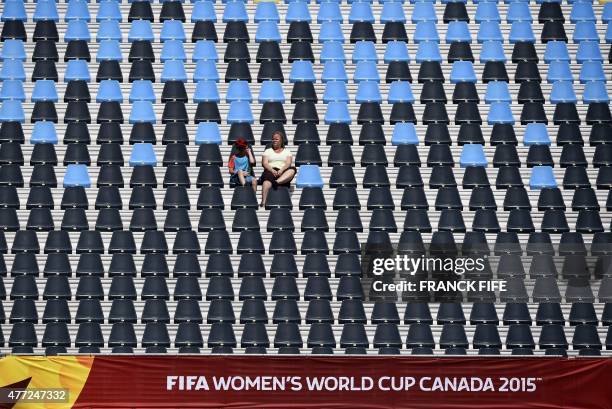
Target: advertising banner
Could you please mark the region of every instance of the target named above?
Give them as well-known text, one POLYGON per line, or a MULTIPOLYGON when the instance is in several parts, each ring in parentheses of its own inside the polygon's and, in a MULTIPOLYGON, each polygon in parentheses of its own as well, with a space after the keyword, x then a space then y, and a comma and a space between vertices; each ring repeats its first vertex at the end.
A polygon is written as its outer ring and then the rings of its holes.
POLYGON ((0 408, 318 408, 485 408, 490 409, 513 408, 577 408, 612 408, 612 360, 603 358, 566 358, 518 357, 498 358, 476 357, 449 358, 443 357, 377 356, 352 357, 338 356, 288 356, 203 355, 199 356, 63 356, 55 357, 8 356, 0 359, 0 408))

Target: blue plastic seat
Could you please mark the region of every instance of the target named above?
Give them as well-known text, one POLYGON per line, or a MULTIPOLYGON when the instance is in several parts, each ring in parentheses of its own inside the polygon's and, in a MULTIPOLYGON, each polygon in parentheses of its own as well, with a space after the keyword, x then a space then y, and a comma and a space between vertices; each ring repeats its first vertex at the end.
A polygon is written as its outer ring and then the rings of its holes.
POLYGON ((511 96, 509 90, 508 83, 503 81, 492 81, 487 84, 487 89, 485 97, 485 102, 489 104, 494 102, 498 102, 511 103, 512 101, 511 96))
POLYGON ((276 102, 285 103, 285 97, 281 81, 276 81, 266 80, 261 83, 260 90, 258 98, 258 102, 261 104, 268 102, 276 102))
POLYGON ((505 102, 491 102, 490 106, 487 120, 489 125, 500 124, 514 124, 515 120, 509 103, 505 102))
POLYGON ((217 103, 220 102, 220 96, 218 91, 216 81, 200 81, 197 82, 193 100, 197 103, 202 102, 213 102, 217 103))
POLYGON ((340 61, 344 62, 346 59, 342 42, 332 41, 328 41, 323 43, 322 48, 320 54, 320 60, 323 64, 328 61, 340 61))
POLYGON ((587 61, 598 61, 603 62, 603 59, 600 48, 598 43, 590 41, 583 41, 578 45, 578 49, 576 53, 576 61, 581 64, 587 61))
POLYGON ((226 3, 223 15, 223 23, 239 21, 248 22, 248 16, 247 11, 245 5, 242 1, 230 1, 226 3))
POLYGON ((426 61, 433 61, 442 62, 442 57, 440 51, 438 42, 432 42, 428 41, 426 42, 421 42, 418 44, 418 48, 416 56, 416 62, 419 63, 426 61))
POLYGON ((345 69, 345 65, 343 61, 326 61, 324 65, 321 77, 321 82, 325 83, 329 81, 348 81, 348 77, 345 69))
POLYGON ((48 0, 42 0, 37 2, 33 17, 33 21, 52 21, 59 22, 59 15, 57 9, 56 2, 48 0))
POLYGON ((521 1, 517 1, 515 2, 511 2, 508 6, 506 20, 509 24, 517 21, 523 21, 532 22, 533 20, 529 7, 529 3, 521 1))
POLYGON ((153 105, 150 101, 133 101, 132 106, 129 118, 129 124, 144 123, 156 123, 156 118, 153 105))
POLYGON ((574 44, 582 41, 599 41, 599 38, 595 24, 593 21, 580 21, 575 24, 573 38, 574 44))
POLYGON ((96 61, 108 61, 112 60, 117 61, 122 61, 123 58, 122 55, 119 41, 115 40, 104 40, 99 43, 98 51, 96 57, 96 61))
POLYGON ((481 23, 477 36, 477 40, 480 44, 486 41, 496 41, 503 42, 504 40, 503 36, 501 32, 500 26, 498 22, 490 21, 481 23))
POLYGON ((554 104, 559 103, 575 103, 577 100, 576 94, 574 90, 571 82, 562 81, 558 81, 553 83, 552 89, 550 95, 550 102, 554 104))
POLYGON ((547 128, 544 123, 530 123, 526 126, 524 135, 523 142, 525 146, 538 145, 546 145, 550 146, 551 142, 547 128))
POLYGON ((68 164, 66 168, 66 172, 64 176, 63 185, 64 188, 75 187, 82 187, 87 188, 91 187, 91 181, 88 173, 88 169, 86 165, 82 164, 68 164))
POLYGON ((109 101, 112 102, 123 102, 123 96, 121 90, 120 83, 115 80, 102 80, 99 84, 98 92, 96 98, 96 102, 100 103, 109 101))
POLYGON ((294 1, 289 3, 286 14, 285 19, 286 23, 297 22, 306 22, 310 23, 312 20, 309 10, 307 2, 301 1, 294 1))
POLYGON ((255 14, 254 19, 255 23, 259 23, 265 21, 280 22, 280 18, 275 2, 266 1, 264 2, 258 2, 257 5, 255 14))
POLYGON ((367 81, 373 81, 380 82, 380 76, 377 68, 376 63, 369 61, 361 61, 356 64, 353 80, 354 82, 367 81))
POLYGON ((118 1, 100 1, 98 7, 99 7, 96 19, 99 23, 104 20, 111 20, 122 21, 122 16, 118 1))
POLYGON ((606 23, 610 23, 608 22, 612 21, 612 3, 608 2, 604 5, 604 9, 602 13, 602 22, 606 23))
POLYGON ((583 102, 586 104, 593 103, 606 102, 606 103, 610 101, 606 87, 606 83, 599 81, 590 81, 585 84, 583 95, 583 102))
POLYGON ((19 40, 11 39, 6 39, 2 44, 2 51, 0 55, 1 60, 13 59, 18 60, 25 61, 27 58, 23 41, 19 40))
POLYGON ((407 81, 395 81, 390 84, 389 89, 387 100, 389 104, 402 103, 414 103, 415 99, 410 83, 407 81))
POLYGON ((419 2, 414 4, 411 19, 412 23, 416 23, 424 21, 438 22, 433 2, 419 2))
POLYGON ((163 43, 160 59, 162 63, 169 60, 175 60, 186 61, 187 57, 184 49, 183 42, 179 40, 170 40, 163 43))
POLYGON ((148 143, 137 143, 133 145, 132 150, 129 161, 130 166, 134 167, 139 166, 156 166, 157 162, 155 152, 152 144, 148 143))
POLYGON ((19 80, 4 80, 1 87, 0 94, 0 101, 9 100, 18 100, 24 102, 26 97, 23 85, 23 81, 19 80))
POLYGON ((31 97, 32 102, 45 101, 58 102, 58 96, 54 80, 37 80, 34 84, 34 86, 31 97))
POLYGON ((439 42, 440 38, 436 27, 436 23, 431 21, 426 21, 422 22, 418 22, 416 25, 414 35, 414 42, 417 43, 428 41, 439 42))
POLYGON ((151 24, 151 22, 147 20, 134 20, 131 24, 130 30, 128 34, 128 42, 141 41, 147 41, 151 42, 154 41, 154 36, 151 24))
POLYGON ((317 22, 320 24, 326 22, 337 22, 342 23, 343 21, 342 14, 340 10, 339 3, 335 2, 324 2, 320 4, 319 10, 317 16, 317 22))
POLYGON ((272 21, 263 21, 258 24, 256 32, 255 40, 257 43, 269 41, 277 42, 281 42, 281 35, 276 22, 272 21))
POLYGON ((216 62, 212 60, 201 60, 196 63, 193 79, 194 82, 206 81, 210 81, 219 82, 220 78, 217 68, 216 62))
POLYGON ((518 21, 512 23, 509 38, 510 43, 524 42, 528 42, 535 43, 535 36, 532 29, 532 23, 525 21, 518 21))
POLYGON ((359 83, 355 99, 356 103, 360 104, 362 103, 375 102, 382 103, 382 97, 379 89, 379 85, 377 82, 367 81, 363 81, 359 83))
POLYGON ((405 42, 401 41, 389 41, 387 44, 384 56, 384 63, 388 64, 393 61, 403 61, 407 62, 410 60, 407 47, 405 42))
POLYGON ((105 20, 100 22, 98 26, 98 31, 96 37, 96 41, 99 42, 106 40, 122 41, 122 33, 120 27, 119 22, 112 20, 105 20))
POLYGON ((465 144, 463 147, 460 158, 460 166, 464 168, 467 167, 487 167, 487 161, 483 147, 481 144, 465 144))
POLYGON ((477 80, 473 65, 470 61, 455 61, 452 66, 451 73, 450 77, 451 83, 470 82, 475 83, 477 80))
POLYGON ((91 18, 88 6, 88 2, 83 0, 70 0, 68 3, 64 18, 65 21, 68 22, 77 20, 81 20, 86 22, 90 22, 91 18))
POLYGON ((612 22, 609 22, 607 28, 605 36, 605 39, 606 43, 612 43, 612 22))
POLYGON ((377 62, 378 60, 375 45, 372 41, 357 41, 354 46, 352 58, 352 62, 355 64, 360 61, 372 61, 377 62))
POLYGON ((493 2, 482 2, 478 4, 475 17, 476 22, 479 23, 486 21, 493 21, 500 22, 501 18, 498 9, 497 4, 493 2))
POLYGON ((196 1, 193 6, 191 17, 191 22, 206 21, 217 22, 217 18, 213 2, 211 1, 196 1))
POLYGON ((2 67, 0 70, 0 80, 16 80, 25 81, 26 79, 25 68, 24 70, 23 62, 19 60, 4 60, 2 63, 2 67))
POLYGON ((187 76, 183 61, 177 60, 169 60, 164 63, 161 78, 162 82, 174 81, 178 81, 187 82, 187 76))
POLYGON ((246 123, 253 124, 254 120, 249 101, 235 101, 230 103, 229 110, 227 116, 227 124, 240 123, 246 123))
POLYGON ((585 83, 591 81, 599 81, 606 82, 606 77, 603 68, 602 62, 598 61, 588 61, 583 63, 580 71, 579 78, 580 82, 584 84, 585 83))
POLYGON ((578 1, 573 4, 570 16, 570 20, 572 23, 576 23, 580 21, 588 21, 595 22, 596 20, 595 14, 593 10, 592 3, 583 1, 578 1))
POLYGON ((297 82, 315 82, 316 80, 311 60, 309 61, 303 60, 293 61, 290 74, 290 82, 294 83, 297 82))
POLYGON ((34 123, 34 125, 30 141, 31 144, 45 143, 54 144, 58 144, 58 139, 56 130, 54 122, 48 121, 39 121, 34 123))
POLYGON ((208 40, 198 40, 195 45, 192 57, 192 62, 197 62, 201 60, 208 60, 217 62, 219 58, 214 41, 208 40))
POLYGON ((573 82, 573 76, 571 70, 570 65, 568 61, 550 61, 549 66, 547 77, 547 82, 552 83, 559 81, 566 81, 573 82))
POLYGON ((567 44, 562 41, 549 41, 546 45, 546 49, 544 55, 544 59, 545 63, 549 64, 553 61, 570 61, 569 53, 567 48, 567 44))
POLYGON ((418 145, 419 143, 418 137, 417 137, 415 125, 411 122, 399 122, 395 124, 392 136, 391 142, 394 146, 406 144, 418 145))
POLYGON ((84 60, 71 60, 67 62, 66 67, 64 78, 64 82, 67 82, 75 80, 82 80, 88 82, 91 80, 88 63, 84 60))
POLYGON ((348 103, 342 102, 328 102, 327 108, 324 119, 326 124, 341 123, 351 124, 351 119, 347 104, 348 103))
POLYGON ((252 96, 249 85, 247 81, 234 80, 234 81, 229 82, 228 88, 226 94, 226 102, 230 103, 236 101, 243 101, 252 102, 252 96))
POLYGON ((380 20, 381 23, 394 22, 400 22, 405 23, 406 19, 402 3, 396 2, 385 2, 381 13, 380 20))
POLYGON ((447 27, 446 40, 448 44, 455 42, 466 42, 471 43, 472 39, 467 22, 463 21, 450 21, 447 27))
POLYGON ((344 42, 344 35, 340 23, 336 21, 325 21, 320 25, 319 42, 323 43, 327 41, 331 41, 344 42))
POLYGON ((156 98, 152 82, 148 80, 137 80, 132 82, 132 86, 129 97, 129 102, 132 103, 135 101, 148 101, 155 104, 156 98))
POLYGON ((25 122, 25 114, 22 105, 21 101, 15 100, 4 100, 0 108, 0 122, 25 122))
POLYGON ((207 144, 214 144, 221 145, 222 141, 218 123, 214 122, 199 122, 196 133, 195 140, 196 145, 207 144))
POLYGON ((533 166, 530 181, 530 188, 533 189, 553 188, 557 187, 557 184, 554 175, 552 166, 533 166))
POLYGON ((299 188, 323 188, 324 184, 320 172, 319 166, 315 165, 300 165, 299 171, 297 175, 296 186, 299 188))
POLYGON ((506 61, 506 57, 504 53, 503 43, 495 41, 487 41, 482 44, 480 55, 480 62, 497 61, 506 61))
POLYGON ((180 20, 167 20, 163 22, 163 23, 160 35, 160 39, 162 42, 170 40, 175 40, 186 41, 186 37, 184 29, 183 24, 180 20))
POLYGON ((358 22, 367 22, 374 23, 375 21, 370 4, 366 2, 356 2, 351 5, 351 10, 349 16, 349 23, 352 24, 358 22))
POLYGON ((88 28, 88 24, 86 20, 73 20, 68 22, 66 30, 64 37, 64 41, 67 42, 75 40, 91 41, 91 36, 88 28))
POLYGON ((10 21, 14 20, 27 21, 27 14, 25 8, 24 1, 6 1, 3 5, 3 10, 1 20, 4 21, 10 21))
POLYGON ((350 101, 346 86, 346 82, 340 81, 330 81, 326 83, 323 98, 323 103, 338 102, 346 102, 346 103, 350 101))

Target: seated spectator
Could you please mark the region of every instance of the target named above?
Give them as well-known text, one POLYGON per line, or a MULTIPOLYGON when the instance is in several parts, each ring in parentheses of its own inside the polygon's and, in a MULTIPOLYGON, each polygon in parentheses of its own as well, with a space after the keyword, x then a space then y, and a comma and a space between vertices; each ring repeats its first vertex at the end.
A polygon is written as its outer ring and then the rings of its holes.
POLYGON ((245 186, 247 183, 251 184, 255 192, 257 189, 257 180, 254 173, 253 167, 256 163, 252 149, 244 138, 238 138, 233 145, 228 164, 230 176, 230 184, 245 186))
POLYGON ((266 206, 267 196, 270 188, 280 186, 288 186, 296 173, 296 169, 293 165, 292 153, 285 145, 284 138, 281 132, 277 131, 272 136, 271 146, 264 151, 262 161, 262 165, 264 169, 261 177, 262 185, 262 207, 266 206))

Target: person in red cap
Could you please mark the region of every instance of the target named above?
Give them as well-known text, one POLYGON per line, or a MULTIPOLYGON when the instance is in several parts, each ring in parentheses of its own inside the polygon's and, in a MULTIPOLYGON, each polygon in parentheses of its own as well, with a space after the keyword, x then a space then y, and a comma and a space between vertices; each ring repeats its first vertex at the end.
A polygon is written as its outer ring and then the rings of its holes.
POLYGON ((230 175, 230 183, 237 185, 245 186, 247 183, 251 184, 256 193, 257 187, 257 181, 254 172, 253 167, 256 163, 252 149, 244 138, 238 138, 234 143, 228 164, 230 175))

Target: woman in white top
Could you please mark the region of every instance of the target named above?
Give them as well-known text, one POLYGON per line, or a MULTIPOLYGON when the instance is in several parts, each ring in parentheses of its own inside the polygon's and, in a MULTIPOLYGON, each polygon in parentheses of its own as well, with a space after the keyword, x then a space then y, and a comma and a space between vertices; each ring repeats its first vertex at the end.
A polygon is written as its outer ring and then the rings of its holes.
POLYGON ((261 177, 262 183, 262 200, 261 207, 265 207, 268 193, 271 187, 276 187, 280 185, 288 186, 296 173, 296 169, 292 161, 293 160, 291 151, 286 147, 282 133, 277 131, 272 134, 272 142, 271 147, 265 150, 263 154, 262 163, 264 170, 261 177))

